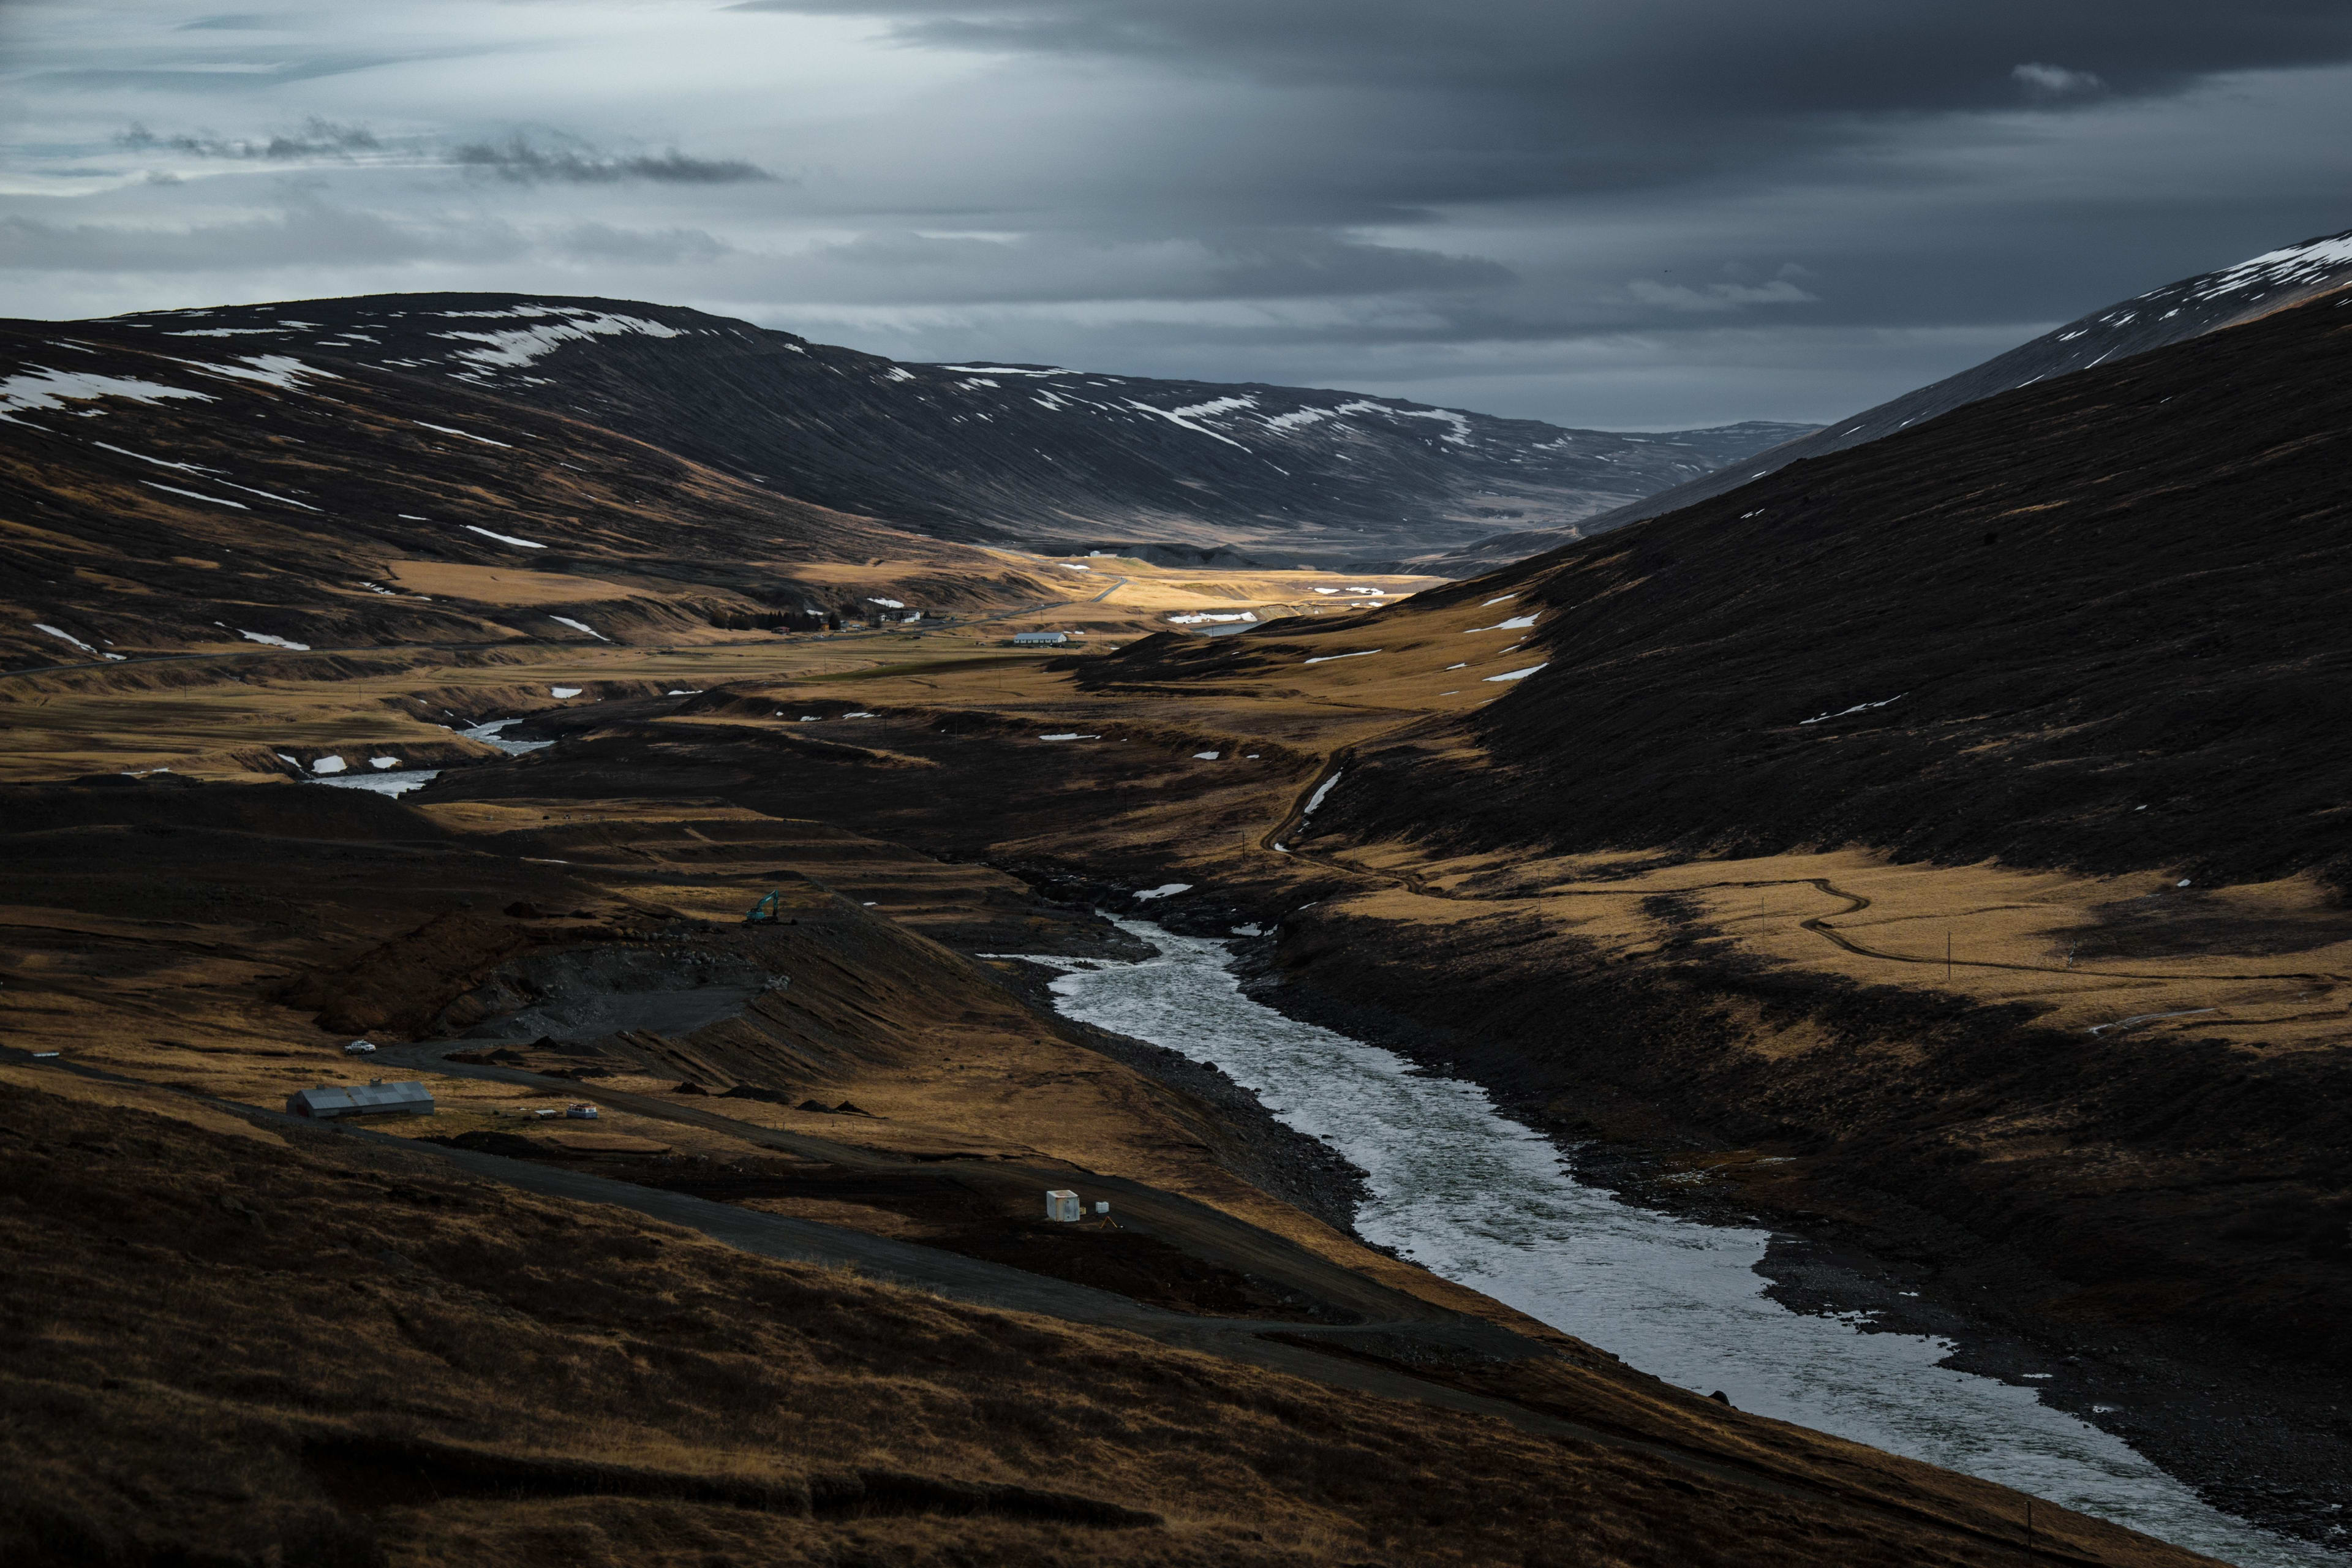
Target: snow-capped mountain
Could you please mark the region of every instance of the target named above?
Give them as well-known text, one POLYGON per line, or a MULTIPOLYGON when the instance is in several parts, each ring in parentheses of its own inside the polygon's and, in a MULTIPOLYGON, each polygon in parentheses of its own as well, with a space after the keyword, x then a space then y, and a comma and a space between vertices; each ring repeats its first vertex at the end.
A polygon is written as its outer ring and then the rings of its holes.
POLYGON ((1433 552, 1516 520, 1570 521, 1782 438, 1785 426, 1664 437, 1589 433, 1334 392, 1149 381, 1027 365, 908 365, 675 307, 502 296, 393 296, 62 322, 0 322, 0 658, 18 668, 229 645, 358 648, 533 639, 648 641, 857 617, 877 605, 965 615, 1055 596, 1018 562, 973 544, 1119 550, 1191 563, 1351 563, 1433 552))
POLYGON ((1158 380, 1026 364, 904 363, 692 310, 640 303, 496 295, 396 295, 142 315, 89 325, 116 340, 211 345, 331 367, 347 364, 463 385, 609 426, 793 498, 946 539, 1061 548, 1158 543, 1333 565, 1431 556, 1508 527, 1561 528, 1801 434, 1805 426, 1754 424, 1667 435, 1585 431, 1330 390, 1158 380))
POLYGON ((1713 473, 1664 489, 1582 521, 1579 530, 1505 535, 1482 542, 1444 564, 1444 569, 1465 574, 1553 547, 1570 539, 1667 512, 1728 491, 1798 460, 1856 447, 1980 399, 2226 328, 2352 284, 2352 230, 2267 252, 2227 268, 2168 284, 2067 323, 1969 370, 1771 448, 1747 456, 1713 473))
POLYGON ((17 668, 251 645, 285 648, 394 649, 404 644, 486 647, 516 640, 668 642, 726 628, 807 626, 866 614, 877 602, 966 614, 1053 595, 1005 558, 799 501, 584 419, 495 395, 470 379, 386 369, 226 328, 168 331, 106 323, 0 322, 0 664, 17 668))

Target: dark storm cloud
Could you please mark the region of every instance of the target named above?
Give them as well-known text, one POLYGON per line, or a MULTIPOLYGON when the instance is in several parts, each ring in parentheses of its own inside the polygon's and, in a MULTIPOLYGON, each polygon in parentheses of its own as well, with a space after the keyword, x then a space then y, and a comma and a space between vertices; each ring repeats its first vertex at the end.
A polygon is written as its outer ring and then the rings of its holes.
POLYGON ((1314 95, 1318 117, 1348 121, 1362 158, 1384 164, 1360 189, 1408 203, 1650 187, 1795 153, 1866 144, 1888 120, 2174 94, 2219 74, 2352 59, 2352 8, 2336 0, 2261 0, 2221 8, 2205 0, 2080 0, 2065 5, 2006 0, 1796 0, 1767 5, 1743 0, 1028 0, 995 5, 959 0, 752 0, 737 9, 867 15, 890 19, 906 44, 1006 54, 1109 58, 1150 70, 1289 89, 1314 95))
POLYGON ((1919 0, 1896 7, 1877 0, 1788 0, 1773 6, 1727 0, 1024 0, 998 5, 962 0, 752 0, 733 8, 868 15, 894 18, 909 41, 994 50, 1127 56, 1183 68, 1214 68, 1276 83, 1335 82, 1661 101, 1697 110, 1943 110, 1993 105, 2017 64, 2060 58, 2097 73, 2123 92, 2165 91, 2218 71, 2288 67, 2342 59, 2352 47, 2352 16, 2336 0, 2262 0, 2220 8, 2204 0, 2074 0, 2066 5, 2004 0, 1919 0))

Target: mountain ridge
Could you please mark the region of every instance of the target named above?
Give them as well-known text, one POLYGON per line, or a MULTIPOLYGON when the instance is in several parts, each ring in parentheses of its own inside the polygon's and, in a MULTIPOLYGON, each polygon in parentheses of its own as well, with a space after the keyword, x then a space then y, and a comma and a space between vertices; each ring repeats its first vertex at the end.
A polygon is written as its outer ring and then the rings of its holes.
POLYGON ((1360 568, 1441 552, 1514 520, 1565 526, 1807 429, 1758 421, 1682 433, 1587 431, 1328 389, 1136 377, 1033 364, 901 363, 687 308, 599 299, 484 293, 388 295, 142 314, 79 325, 117 333, 226 340, 248 349, 450 378, 526 403, 583 413, 698 461, 797 499, 940 538, 1059 551, 1120 543, 1255 547, 1270 561, 1360 568))
POLYGON ((1805 458, 1851 449, 1982 398, 2236 326, 2352 285, 2352 229, 2271 250, 2226 268, 2173 281, 2085 314, 1967 370, 1754 454, 1737 463, 1584 520, 1575 530, 1524 531, 1493 537, 1433 563, 1430 569, 1464 575, 1718 496, 1805 458))

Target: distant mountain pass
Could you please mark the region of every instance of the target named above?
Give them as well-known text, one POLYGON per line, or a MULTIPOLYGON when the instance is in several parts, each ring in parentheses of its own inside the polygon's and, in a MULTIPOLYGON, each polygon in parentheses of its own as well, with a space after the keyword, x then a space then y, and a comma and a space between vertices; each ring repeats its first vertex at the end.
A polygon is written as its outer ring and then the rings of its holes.
POLYGON ((1659 515, 1727 492, 1801 459, 1860 446, 1959 406, 2015 388, 2137 354, 2251 320, 2352 284, 2352 230, 2265 253, 2226 268, 2174 282, 2077 320, 1969 370, 1776 447, 1727 458, 1728 467, 1589 518, 1575 530, 1517 531, 1494 536, 1425 569, 1466 576, 1559 545, 1571 539, 1659 515))
POLYGON ((1801 435, 1809 426, 1755 423, 1664 435, 1579 430, 1331 390, 1144 379, 1022 363, 908 364, 683 308, 592 299, 444 294, 395 295, 140 315, 79 326, 113 340, 229 348, 332 368, 349 363, 471 388, 595 423, 797 500, 942 539, 1045 548, 1233 547, 1263 564, 1349 565, 1426 559, 1504 530, 1566 527, 1801 435))

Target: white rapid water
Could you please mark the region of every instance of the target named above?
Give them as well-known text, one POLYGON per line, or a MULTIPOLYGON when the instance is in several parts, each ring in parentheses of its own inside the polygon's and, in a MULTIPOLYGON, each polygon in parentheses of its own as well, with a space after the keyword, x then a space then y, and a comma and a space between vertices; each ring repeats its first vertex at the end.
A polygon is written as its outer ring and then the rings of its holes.
POLYGON ((467 738, 482 742, 511 755, 520 755, 553 745, 553 742, 518 742, 500 739, 502 731, 513 725, 523 722, 525 716, 484 722, 457 731, 467 738))
POLYGON ((303 782, 323 786, 359 790, 395 796, 421 788, 437 777, 442 770, 424 769, 348 774, 308 779, 303 782))
POLYGON ((1032 961, 1066 971, 1051 986, 1065 1015, 1217 1065, 1289 1125, 1328 1143, 1368 1173, 1371 1198, 1357 1218, 1360 1232, 1450 1278, 1619 1354, 1632 1365, 1701 1393, 1723 1389, 1737 1405, 1988 1479, 2249 1568, 2347 1568, 2349 1557, 2277 1535, 2210 1508, 2116 1437, 2041 1401, 2035 1391, 1939 1366, 1952 1346, 1937 1338, 1860 1331, 1858 1317, 1793 1313, 1762 1295, 1765 1231, 1706 1226, 1625 1205, 1605 1191, 1580 1184, 1550 1142, 1503 1116, 1477 1085, 1424 1074, 1393 1053, 1286 1016, 1241 994, 1225 942, 1177 936, 1148 923, 1120 921, 1120 927, 1159 949, 1160 957, 1134 963, 1038 957, 1032 961))

